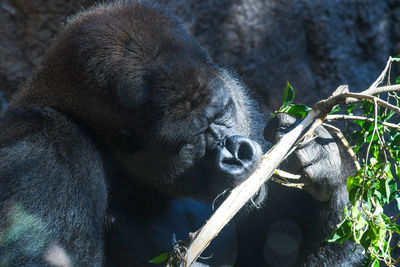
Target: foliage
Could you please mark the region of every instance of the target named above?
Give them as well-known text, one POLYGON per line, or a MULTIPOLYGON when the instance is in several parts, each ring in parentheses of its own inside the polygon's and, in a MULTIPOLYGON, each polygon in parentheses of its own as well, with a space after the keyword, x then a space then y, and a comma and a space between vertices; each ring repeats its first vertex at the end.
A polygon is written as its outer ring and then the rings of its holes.
POLYGON ((163 253, 154 258, 149 261, 149 263, 159 264, 167 261, 169 254, 167 253, 163 253))
POLYGON ((307 115, 310 110, 311 112, 311 108, 306 105, 302 104, 292 104, 292 103, 294 99, 294 90, 290 84, 291 83, 287 82, 287 86, 282 98, 282 105, 278 112, 282 112, 290 114, 296 117, 297 118, 304 119, 307 115))
MULTIPOLYGON (((392 250, 397 246, 397 242, 391 241, 398 239, 400 234, 400 227, 397 214, 389 214, 394 212, 392 207, 386 212, 383 207, 397 202, 397 213, 400 209, 400 191, 397 185, 397 179, 400 175, 400 134, 397 130, 391 129, 385 126, 366 121, 354 120, 359 127, 350 133, 349 139, 353 146, 353 150, 360 156, 366 154, 362 161, 362 167, 354 176, 350 176, 347 180, 347 187, 352 208, 343 211, 343 220, 332 235, 326 241, 335 242, 341 243, 348 239, 363 247, 369 256, 369 266, 378 266, 382 262, 388 265, 392 265, 399 260, 391 257, 392 250)), ((361 112, 365 118, 377 115, 377 120, 387 122, 392 118, 394 112, 381 107, 375 107, 373 103, 366 101, 360 104, 348 106, 346 112, 350 115, 361 112)), ((394 103, 399 107, 399 98, 396 93, 389 93, 387 97, 388 102, 394 103)))
MULTIPOLYGON (((327 238, 327 242, 335 242, 341 244, 346 241, 354 242, 356 246, 362 246, 368 258, 368 266, 379 266, 383 263, 390 266, 400 261, 392 257, 393 249, 400 245, 396 240, 400 240, 400 219, 400 192, 397 179, 400 178, 400 133, 396 130, 377 122, 391 122, 399 125, 400 117, 394 116, 395 112, 366 101, 364 102, 334 108, 333 113, 362 116, 368 118, 373 118, 375 122, 360 120, 355 120, 351 123, 347 123, 345 134, 362 166, 354 176, 347 177, 347 186, 350 204, 344 209, 342 220, 337 226, 336 230, 327 238)), ((292 104, 294 97, 293 89, 288 82, 279 112, 285 112, 300 118, 304 118, 310 109, 299 105, 292 104)), ((383 100, 398 107, 400 99, 396 93, 386 93, 383 100)), ((400 76, 395 81, 400 84, 400 76)))

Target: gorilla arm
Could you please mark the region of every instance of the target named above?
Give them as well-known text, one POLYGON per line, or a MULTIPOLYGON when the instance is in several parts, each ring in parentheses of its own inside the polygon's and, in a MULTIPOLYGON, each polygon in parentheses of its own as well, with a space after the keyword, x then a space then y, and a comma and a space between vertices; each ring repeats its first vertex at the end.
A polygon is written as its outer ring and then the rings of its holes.
MULTIPOLYGON (((345 187, 347 177, 354 174, 358 168, 356 163, 338 136, 333 130, 328 128, 330 131, 320 125, 313 132, 313 136, 305 139, 297 145, 297 149, 285 161, 281 163, 281 168, 295 174, 301 174, 301 179, 294 182, 303 184, 302 189, 311 194, 317 201, 328 201, 333 198, 339 187, 345 187)), ((269 141, 274 143, 282 138, 283 134, 295 126, 297 120, 289 115, 282 113, 278 113, 268 124, 264 132, 264 137, 269 141)))
POLYGON ((8 111, 7 117, 0 123, 0 266, 47 266, 52 264, 59 266, 100 266, 102 259, 102 236, 103 220, 106 203, 106 189, 102 164, 93 144, 86 134, 65 117, 50 109, 43 110, 8 111))

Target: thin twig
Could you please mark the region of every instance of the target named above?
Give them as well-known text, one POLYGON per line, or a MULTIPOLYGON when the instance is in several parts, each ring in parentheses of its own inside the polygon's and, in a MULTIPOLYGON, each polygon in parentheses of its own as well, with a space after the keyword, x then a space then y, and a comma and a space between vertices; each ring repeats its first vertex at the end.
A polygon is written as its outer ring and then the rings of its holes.
POLYGON ((271 180, 284 186, 292 188, 303 189, 303 187, 306 185, 303 183, 291 183, 287 181, 283 180, 273 177, 272 176, 271 180))
MULTIPOLYGON (((325 100, 320 101, 316 104, 313 106, 316 108, 324 111, 329 110, 334 106, 338 104, 344 104, 346 105, 355 103, 366 100, 371 102, 375 102, 379 105, 388 109, 392 110, 396 113, 400 115, 400 108, 390 104, 389 103, 374 96, 365 94, 363 93, 353 93, 347 92, 342 94, 334 96, 333 96, 325 100)), ((398 89, 400 90, 400 85, 398 89)))
MULTIPOLYGON (((348 115, 328 115, 326 118, 327 121, 340 120, 352 120, 350 121, 358 120, 363 121, 374 122, 374 118, 370 118, 362 116, 348 115)), ((377 119, 377 123, 387 127, 395 129, 400 131, 400 125, 395 124, 381 121, 377 119)))
POLYGON ((297 180, 301 179, 301 175, 296 175, 282 170, 277 169, 273 172, 280 177, 278 178, 274 177, 271 177, 271 180, 284 186, 289 187, 300 189, 304 189, 303 188, 305 184, 304 183, 296 182, 292 182, 288 180, 297 180))
MULTIPOLYGON (((329 124, 323 123, 323 126, 328 129, 332 130, 340 141, 341 141, 342 145, 346 148, 347 153, 349 154, 353 161, 354 165, 358 171, 359 170, 361 169, 360 163, 359 165, 358 159, 355 154, 353 150, 341 131, 341 130, 329 124)), ((326 116, 329 117, 329 116, 330 115, 326 116)))
POLYGON ((377 93, 374 93, 379 84, 383 81, 390 66, 393 61, 393 59, 394 58, 390 57, 389 58, 384 69, 378 77, 376 81, 366 90, 361 93, 372 95, 374 95, 377 93))
MULTIPOLYGON (((375 134, 375 133, 379 133, 377 131, 377 122, 378 110, 378 106, 376 100, 374 100, 374 126, 370 142, 369 142, 366 154, 365 161, 365 168, 363 174, 363 178, 361 190, 361 194, 360 194, 359 198, 362 198, 363 194, 364 194, 365 184, 368 167, 368 162, 371 145, 372 145, 375 134)), ((362 207, 363 204, 363 201, 360 201, 362 207)))
POLYGON ((300 179, 301 177, 300 175, 296 175, 279 169, 276 169, 274 172, 274 173, 283 178, 292 179, 300 179))
POLYGON ((360 93, 363 93, 361 94, 372 95, 380 94, 384 93, 393 92, 400 90, 400 84, 395 84, 397 85, 392 85, 382 86, 375 88, 371 88, 366 90, 360 93))
POLYGON ((394 111, 396 113, 400 115, 400 108, 390 104, 389 103, 374 96, 364 94, 354 93, 345 93, 341 96, 346 98, 345 103, 345 104, 349 104, 359 102, 359 100, 368 100, 368 101, 376 103, 381 106, 394 111), (358 100, 353 100, 352 98, 356 98, 358 100))

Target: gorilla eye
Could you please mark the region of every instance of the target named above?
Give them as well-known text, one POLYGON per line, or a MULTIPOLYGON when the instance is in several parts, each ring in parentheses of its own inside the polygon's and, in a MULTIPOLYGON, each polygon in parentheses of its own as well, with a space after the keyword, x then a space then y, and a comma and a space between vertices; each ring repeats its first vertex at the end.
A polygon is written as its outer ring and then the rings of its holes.
POLYGON ((213 121, 214 124, 228 127, 232 127, 234 125, 230 125, 234 122, 232 122, 232 117, 234 113, 235 115, 235 107, 234 103, 232 99, 230 99, 230 100, 219 113, 218 112, 213 121))

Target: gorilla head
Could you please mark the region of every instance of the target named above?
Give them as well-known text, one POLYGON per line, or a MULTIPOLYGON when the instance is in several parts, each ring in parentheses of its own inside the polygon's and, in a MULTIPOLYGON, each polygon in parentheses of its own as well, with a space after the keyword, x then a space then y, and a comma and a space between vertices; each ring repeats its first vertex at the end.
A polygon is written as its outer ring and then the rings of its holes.
MULTIPOLYGON (((39 221, 41 231, 30 230, 30 239, 22 242, 23 233, 9 242, 0 242, 0 263, 41 265, 54 244, 71 257, 70 261, 77 266, 100 265, 103 257, 103 234, 106 233, 107 249, 129 258, 129 264, 144 266, 153 255, 171 249, 171 236, 177 234, 181 238, 201 226, 211 212, 211 205, 195 203, 193 199, 212 200, 223 190, 237 184, 252 173, 260 160, 262 149, 262 117, 243 86, 227 71, 215 65, 194 39, 187 33, 173 16, 155 4, 138 1, 117 1, 110 4, 96 6, 70 19, 58 36, 31 80, 13 98, 1 124, 0 139, 0 232, 5 231, 2 225, 8 225, 10 230, 18 226, 17 210, 39 221), (113 216, 114 228, 104 229, 104 221, 113 216), (26 247, 34 248, 35 253, 27 254, 26 247), (178 224, 175 218, 181 218, 178 224)), ((218 238, 223 241, 214 252, 219 251, 212 260, 215 264, 233 264, 236 243, 231 230, 218 238)), ((257 202, 265 195, 259 194, 257 202)))
POLYGON ((112 150, 118 161, 138 182, 144 185, 158 188, 165 193, 194 196, 214 196, 225 188, 249 176, 260 159, 261 150, 258 144, 249 139, 254 133, 253 128, 260 116, 255 111, 254 103, 248 99, 247 94, 239 83, 226 71, 217 67, 192 37, 188 35, 175 18, 164 10, 151 4, 122 1, 117 4, 98 6, 71 19, 50 50, 34 80, 14 101, 13 106, 29 105, 54 107, 90 129, 94 136, 112 150))

